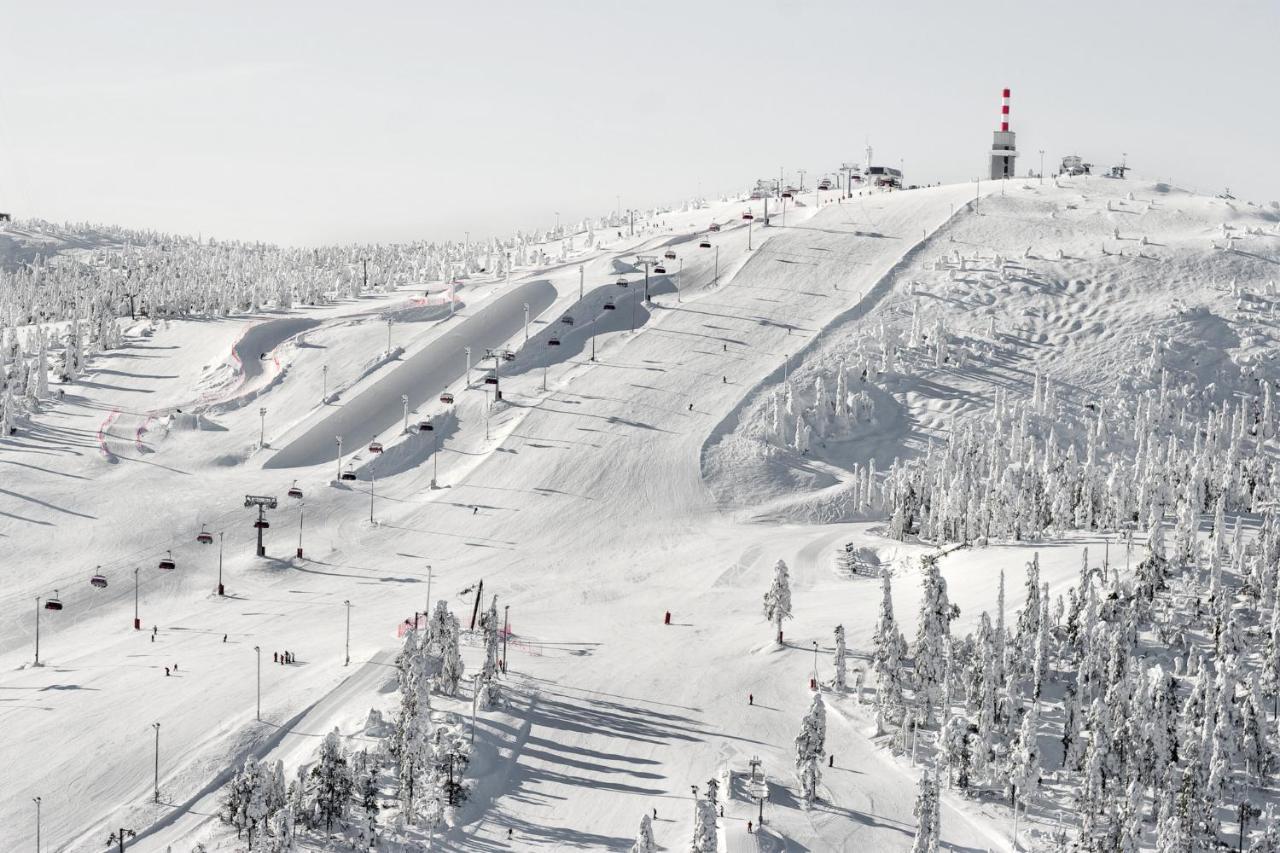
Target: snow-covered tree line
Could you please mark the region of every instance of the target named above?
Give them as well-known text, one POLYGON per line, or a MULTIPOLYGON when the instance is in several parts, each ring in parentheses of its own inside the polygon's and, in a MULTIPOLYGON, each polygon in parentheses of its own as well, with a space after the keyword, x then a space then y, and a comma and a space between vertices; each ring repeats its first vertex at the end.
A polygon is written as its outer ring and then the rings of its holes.
POLYGON ((999 795, 1021 811, 1031 802, 1071 812, 1076 824, 1057 838, 1055 849, 1092 852, 1155 849, 1163 853, 1191 853, 1235 841, 1244 815, 1245 848, 1258 852, 1277 849, 1278 816, 1254 814, 1280 776, 1280 616, 1280 518, 1268 512, 1254 537, 1240 535, 1240 526, 1217 521, 1208 539, 1195 539, 1188 548, 1168 549, 1159 528, 1130 577, 1084 554, 1078 583, 1052 602, 1035 558, 1027 567, 1022 609, 1005 625, 1003 573, 994 615, 981 613, 976 630, 960 639, 951 635, 949 622, 955 614, 934 559, 923 561, 924 591, 916 641, 909 646, 895 623, 888 574, 883 579, 885 595, 874 638, 877 722, 894 749, 931 754, 941 783, 967 796, 999 795), (1047 794, 1040 785, 1045 774, 1053 775, 1054 791, 1047 794))
POLYGON ((977 541, 990 538, 1035 539, 1068 530, 1150 530, 1170 515, 1174 520, 1176 541, 1186 547, 1197 515, 1221 505, 1225 512, 1255 511, 1280 497, 1280 470, 1272 451, 1277 425, 1274 382, 1257 380, 1254 395, 1218 401, 1192 383, 1171 388, 1163 371, 1161 385, 1140 393, 1116 392, 1078 416, 1058 404, 1052 385, 1037 375, 1031 399, 1011 404, 999 391, 989 420, 957 424, 943 444, 932 445, 923 456, 908 463, 895 462, 882 484, 883 502, 891 516, 891 534, 899 538, 911 532, 930 542, 977 541))
POLYGON ((789 447, 800 453, 808 453, 813 442, 838 441, 857 437, 859 431, 876 423, 876 399, 868 385, 868 368, 860 367, 850 370, 841 362, 832 373, 819 372, 811 378, 789 380, 776 389, 769 399, 764 439, 780 447, 789 447))
POLYGON ((453 714, 433 711, 431 695, 456 696, 465 671, 460 652, 461 626, 444 601, 438 601, 424 632, 408 631, 396 663, 399 706, 395 719, 388 725, 378 710, 371 710, 365 733, 380 739, 377 748, 349 751, 337 729, 326 736, 313 762, 298 768, 297 777, 286 785, 283 764, 264 765, 250 756, 225 791, 221 816, 254 853, 281 853, 294 850, 296 840, 310 833, 341 832, 363 850, 372 846, 381 837, 402 835, 409 825, 429 831, 450 822, 452 814, 466 799, 465 775, 472 751, 461 720, 453 714), (386 803, 393 803, 393 820, 388 822, 381 813, 386 803))

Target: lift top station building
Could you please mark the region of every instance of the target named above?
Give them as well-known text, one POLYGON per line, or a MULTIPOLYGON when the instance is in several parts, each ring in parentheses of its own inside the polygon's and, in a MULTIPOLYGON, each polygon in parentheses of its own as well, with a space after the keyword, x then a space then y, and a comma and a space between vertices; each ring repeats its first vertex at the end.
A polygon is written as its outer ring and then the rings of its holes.
POLYGON ((992 149, 990 153, 990 178, 994 180, 1015 177, 1015 162, 1017 155, 1015 139, 1015 133, 1009 130, 1009 111, 1010 89, 1004 88, 1002 95, 1002 101, 1000 129, 993 134, 992 149))

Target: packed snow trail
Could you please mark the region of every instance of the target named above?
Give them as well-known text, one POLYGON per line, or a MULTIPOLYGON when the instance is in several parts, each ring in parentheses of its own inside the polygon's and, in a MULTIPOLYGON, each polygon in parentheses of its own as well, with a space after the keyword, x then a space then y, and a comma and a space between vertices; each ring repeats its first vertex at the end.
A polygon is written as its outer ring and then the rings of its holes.
POLYGON ((549 282, 540 279, 519 286, 488 304, 477 306, 477 311, 443 334, 363 391, 343 401, 319 421, 291 440, 265 463, 264 468, 285 468, 309 466, 337 459, 336 435, 344 436, 348 453, 402 420, 403 412, 402 395, 408 395, 411 410, 447 389, 465 372, 463 348, 470 345, 472 367, 480 365, 486 347, 495 347, 516 333, 524 323, 524 302, 530 304, 530 316, 535 317, 551 305, 555 298, 555 289, 549 282))

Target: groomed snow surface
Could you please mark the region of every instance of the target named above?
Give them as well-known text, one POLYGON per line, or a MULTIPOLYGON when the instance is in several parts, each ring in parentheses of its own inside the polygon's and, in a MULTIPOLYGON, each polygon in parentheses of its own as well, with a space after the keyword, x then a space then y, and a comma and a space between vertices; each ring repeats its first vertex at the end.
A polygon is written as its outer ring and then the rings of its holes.
MULTIPOLYGON (((1078 406, 1106 394, 1152 334, 1204 384, 1234 381, 1245 362, 1275 381, 1275 316, 1237 303, 1267 292, 1280 254, 1275 213, 1143 182, 1078 179, 985 186, 977 212, 970 184, 813 202, 747 234, 741 200, 670 216, 562 262, 448 288, 379 295, 274 313, 126 324, 126 345, 93 357, 83 375, 0 445, 0 532, 7 578, 0 599, 1 849, 32 850, 39 795, 44 850, 97 850, 119 826, 137 830, 133 851, 245 850, 218 813, 223 787, 248 756, 283 761, 289 779, 336 726, 349 750, 377 747, 364 725, 371 707, 393 720, 399 705, 395 665, 403 622, 441 599, 468 629, 478 583, 510 623, 503 708, 477 712, 467 802, 431 840, 437 850, 628 850, 646 811, 663 849, 686 850, 695 825, 692 787, 721 779, 721 850, 910 850, 922 761, 876 737, 870 662, 881 581, 837 571, 834 552, 849 542, 893 574, 893 602, 902 633, 913 639, 921 596, 919 559, 936 543, 890 537, 887 513, 845 498, 857 473, 920 457, 961 423, 991 419, 997 393, 1028 401, 1042 373, 1078 406), (920 363, 871 373, 865 411, 796 447, 794 413, 783 436, 772 430, 772 407, 785 375, 799 396, 842 364, 859 370, 886 339, 920 363), (815 665, 828 716, 819 801, 803 808, 793 762, 815 665), (789 565, 793 610, 780 646, 760 607, 779 559, 789 565), (935 367, 909 345, 913 324, 931 336, 939 318, 965 358, 935 367), (756 756, 769 782, 764 834, 745 832, 758 813, 742 782, 756 756), (635 255, 678 252, 643 306, 635 255), (277 496, 260 559, 246 495, 277 496), (834 626, 846 629, 850 689, 831 689, 834 626), (499 366, 503 401, 493 403, 486 348, 517 353, 499 366), (726 223, 709 249, 697 245, 711 220, 726 223), (64 610, 37 610, 56 589, 64 610), (38 618, 41 667, 31 667, 38 618), (159 802, 153 798, 158 722, 159 802), (215 594, 220 562, 227 595, 215 594), (176 571, 156 568, 171 551, 176 571)), ((1096 563, 1108 537, 1113 567, 1127 556, 1118 538, 1094 530, 947 551, 940 563, 962 637, 995 605, 999 570, 1007 573, 1006 620, 1022 608, 1024 566, 1036 551, 1051 598, 1075 584, 1085 548, 1096 563)), ((944 789, 940 824, 943 850, 1012 850, 1012 813, 1001 797, 968 798, 944 789)), ((1019 818, 1022 847, 1051 850, 1064 806, 1058 799, 1019 818)), ((471 733, 471 681, 483 651, 468 632, 462 691, 431 703, 471 733)), ((378 849, 422 849, 426 836, 409 831, 378 849)), ((302 849, 336 849, 306 833, 302 849)))

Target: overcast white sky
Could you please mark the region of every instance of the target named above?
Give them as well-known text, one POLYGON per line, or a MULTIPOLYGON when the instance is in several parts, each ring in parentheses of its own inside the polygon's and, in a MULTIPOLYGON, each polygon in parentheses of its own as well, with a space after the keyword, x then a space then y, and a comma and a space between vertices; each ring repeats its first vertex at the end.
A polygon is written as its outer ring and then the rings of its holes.
POLYGON ((146 2, 0 1, 0 208, 20 216, 103 221, 215 236, 303 243, 472 237, 605 212, 616 205, 641 207, 703 192, 735 191, 784 168, 830 171, 843 159, 859 159, 868 136, 882 162, 904 161, 911 182, 965 181, 983 171, 1003 85, 1013 88, 1012 120, 1025 168, 1075 152, 1100 165, 1118 162, 1122 151, 1142 174, 1262 201, 1280 198, 1280 63, 1280 3, 1272 2, 786 2, 556 2, 146 2))

